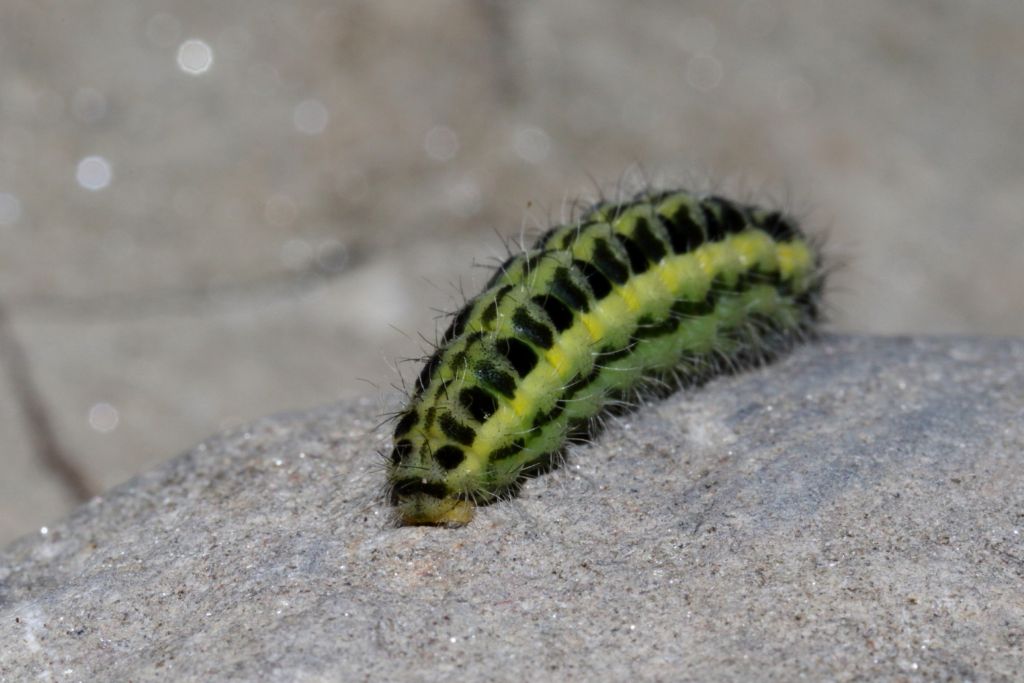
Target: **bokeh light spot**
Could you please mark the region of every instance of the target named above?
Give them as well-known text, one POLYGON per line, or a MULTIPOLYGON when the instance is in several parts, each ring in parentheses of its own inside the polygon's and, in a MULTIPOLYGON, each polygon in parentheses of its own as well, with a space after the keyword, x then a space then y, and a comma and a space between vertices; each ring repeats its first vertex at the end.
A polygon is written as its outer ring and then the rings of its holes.
POLYGON ((89 410, 88 419, 91 428, 100 433, 108 433, 114 430, 118 426, 119 420, 119 413, 117 409, 109 403, 104 402, 100 402, 93 405, 89 410))
POLYGON ((704 92, 710 91, 717 87, 723 78, 723 67, 721 62, 713 56, 706 54, 699 54, 690 59, 686 68, 685 77, 688 84, 697 90, 704 92))
POLYGON ((177 64, 182 71, 191 75, 200 75, 205 73, 211 68, 213 61, 213 52, 211 47, 202 40, 190 39, 183 42, 179 47, 177 54, 177 64))
POLYGON ((101 156, 93 155, 80 160, 76 169, 76 180, 80 186, 91 191, 99 191, 108 187, 112 180, 112 168, 108 160, 101 156))
POLYGON ((526 162, 536 164, 544 162, 550 153, 551 141, 547 133, 539 127, 522 127, 516 131, 514 138, 514 146, 516 154, 526 162))
POLYGON ((424 137, 424 149, 428 157, 435 161, 442 162, 450 161, 457 155, 459 148, 459 139, 456 133, 449 127, 442 125, 438 125, 431 128, 424 137))

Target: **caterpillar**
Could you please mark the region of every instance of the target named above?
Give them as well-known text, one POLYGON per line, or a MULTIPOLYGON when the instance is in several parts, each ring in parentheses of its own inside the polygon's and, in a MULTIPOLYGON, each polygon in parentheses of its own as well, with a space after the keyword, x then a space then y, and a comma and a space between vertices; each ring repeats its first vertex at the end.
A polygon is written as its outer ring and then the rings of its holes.
POLYGON ((529 248, 503 262, 481 292, 458 311, 416 380, 409 406, 399 413, 387 469, 387 492, 400 524, 461 526, 471 521, 476 507, 516 493, 524 478, 553 467, 571 436, 587 432, 597 416, 642 388, 695 382, 719 372, 759 364, 813 333, 819 317, 819 300, 824 278, 819 250, 786 214, 713 195, 648 190, 622 202, 600 202, 583 211, 577 220, 550 228, 529 248))

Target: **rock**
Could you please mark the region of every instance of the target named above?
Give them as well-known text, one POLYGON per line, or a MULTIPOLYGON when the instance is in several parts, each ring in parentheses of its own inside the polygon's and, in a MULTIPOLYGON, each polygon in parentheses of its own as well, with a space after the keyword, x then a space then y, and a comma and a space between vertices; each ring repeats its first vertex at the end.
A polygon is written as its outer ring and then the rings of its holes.
POLYGON ((265 419, 218 437, 93 501, 42 534, 20 540, 0 554, 0 680, 300 680, 539 680, 928 679, 1010 680, 1020 675, 1024 623, 1024 340, 838 337, 807 346, 768 368, 721 378, 614 419, 592 445, 573 448, 568 466, 527 483, 520 498, 481 509, 473 523, 463 529, 393 528, 379 498, 388 435, 369 400, 265 419))

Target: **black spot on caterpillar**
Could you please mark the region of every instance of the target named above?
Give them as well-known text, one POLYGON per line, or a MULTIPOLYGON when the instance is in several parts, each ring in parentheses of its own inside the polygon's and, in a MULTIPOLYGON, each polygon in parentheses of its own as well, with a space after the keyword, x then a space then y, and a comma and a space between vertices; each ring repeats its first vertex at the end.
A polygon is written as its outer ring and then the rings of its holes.
POLYGON ((461 308, 417 379, 413 397, 398 419, 388 471, 389 496, 402 523, 460 525, 470 521, 475 507, 515 492, 523 479, 556 463, 570 435, 586 429, 603 409, 647 384, 695 382, 717 372, 761 363, 814 331, 824 276, 819 252, 787 215, 716 196, 701 196, 681 190, 640 194, 625 202, 596 204, 583 212, 579 221, 551 228, 530 248, 503 263, 482 292, 461 308))

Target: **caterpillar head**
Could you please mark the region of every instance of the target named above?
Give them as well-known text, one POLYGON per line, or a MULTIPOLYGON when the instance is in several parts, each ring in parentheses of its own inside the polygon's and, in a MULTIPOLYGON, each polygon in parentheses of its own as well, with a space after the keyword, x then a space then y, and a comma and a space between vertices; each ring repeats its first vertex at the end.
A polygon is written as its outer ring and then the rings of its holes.
POLYGON ((459 451, 461 461, 462 451, 449 446, 434 450, 426 443, 423 434, 414 433, 397 439, 391 458, 388 476, 390 501, 395 506, 399 523, 407 525, 425 525, 462 526, 472 519, 475 506, 448 475, 451 468, 445 466, 454 463, 444 457, 446 449, 459 451))
POLYGON ((473 517, 475 506, 472 502, 449 490, 442 481, 430 481, 425 478, 406 477, 394 479, 391 489, 391 501, 396 509, 399 523, 406 525, 431 525, 455 527, 467 524, 473 517))

